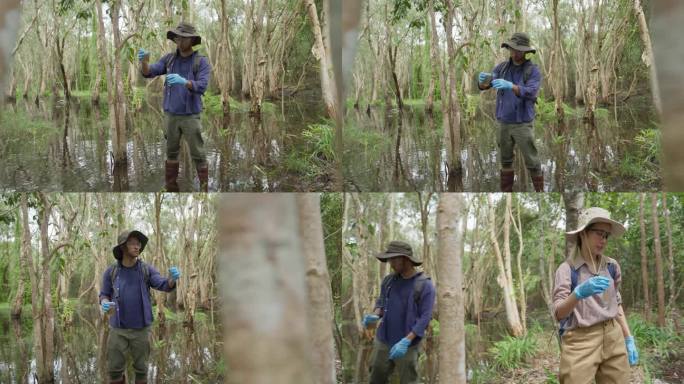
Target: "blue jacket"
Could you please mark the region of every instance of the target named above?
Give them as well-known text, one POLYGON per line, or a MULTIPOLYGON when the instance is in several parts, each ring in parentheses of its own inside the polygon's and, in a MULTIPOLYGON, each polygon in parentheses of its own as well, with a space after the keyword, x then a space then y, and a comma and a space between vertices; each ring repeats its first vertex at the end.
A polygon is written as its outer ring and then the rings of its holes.
MULTIPOLYGON (((426 280, 422 289, 420 299, 416 301, 414 295, 413 286, 408 290, 408 294, 404 291, 405 297, 401 298, 405 301, 405 315, 404 319, 395 319, 391 314, 399 312, 404 312, 382 307, 383 297, 386 297, 387 293, 384 286, 381 289, 380 297, 376 300, 375 309, 379 308, 383 310, 383 318, 377 330, 376 337, 379 341, 387 345, 391 345, 412 331, 417 336, 410 345, 416 346, 424 336, 427 327, 431 319, 436 295, 434 286, 431 280, 426 280), (403 323, 403 329, 400 330, 401 335, 390 335, 388 331, 390 327, 386 324, 393 321, 403 323)), ((419 272, 409 279, 415 282, 417 276, 424 272, 419 272)), ((397 290, 390 289, 389 295, 398 294, 397 290)), ((386 305, 396 300, 385 300, 386 305)))
POLYGON ((126 269, 119 260, 118 264, 120 268, 113 286, 111 281, 112 265, 104 271, 101 291, 99 296, 101 301, 104 297, 116 303, 113 314, 110 318, 110 326, 116 328, 143 328, 153 323, 152 304, 150 298, 150 287, 162 291, 169 292, 176 288, 175 284, 173 288, 169 288, 169 279, 161 276, 159 272, 152 265, 148 264, 149 272, 149 285, 145 284, 144 274, 139 261, 132 267, 126 269), (114 290, 117 286, 120 297, 114 297, 114 290))
POLYGON ((501 122, 506 123, 528 123, 533 121, 535 117, 535 104, 538 92, 542 82, 542 76, 538 67, 529 60, 521 65, 514 65, 510 58, 509 61, 500 63, 492 70, 493 79, 502 78, 516 84, 520 89, 520 96, 518 96, 511 90, 498 90, 496 104, 496 119, 501 122), (531 71, 528 79, 524 82, 524 71, 526 66, 531 66, 531 71), (509 69, 502 74, 507 63, 509 69))
POLYGON ((178 50, 173 54, 166 54, 158 61, 149 65, 149 75, 142 75, 147 78, 151 78, 162 75, 167 74, 167 64, 172 55, 176 55, 170 68, 169 73, 176 73, 188 80, 192 83, 192 91, 185 86, 180 85, 170 86, 165 83, 163 106, 165 112, 176 115, 186 115, 197 114, 202 111, 202 102, 201 97, 205 92, 209 83, 211 71, 211 65, 206 57, 200 57, 199 66, 196 78, 192 70, 195 55, 200 54, 196 51, 190 56, 185 58, 179 55, 178 50))

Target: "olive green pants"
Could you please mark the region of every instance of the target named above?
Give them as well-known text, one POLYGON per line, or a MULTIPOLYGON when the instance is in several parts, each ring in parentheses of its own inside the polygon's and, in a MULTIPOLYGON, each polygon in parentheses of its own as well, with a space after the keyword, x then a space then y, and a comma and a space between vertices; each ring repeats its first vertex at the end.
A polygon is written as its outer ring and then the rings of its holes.
POLYGON ((174 161, 178 160, 180 149, 180 140, 182 136, 188 144, 192 159, 196 166, 206 163, 206 153, 202 136, 201 131, 202 126, 199 114, 189 115, 176 115, 165 113, 165 131, 167 142, 167 159, 174 161))
POLYGON ((499 122, 499 138, 498 143, 500 151, 500 161, 503 168, 511 168, 514 160, 514 146, 517 145, 523 156, 526 168, 535 171, 541 171, 541 166, 537 150, 535 143, 533 126, 532 122, 528 123, 512 124, 499 122))
POLYGON ((389 379, 396 367, 401 384, 413 384, 418 383, 419 378, 417 369, 418 359, 418 345, 408 348, 407 353, 401 358, 393 360, 389 360, 389 356, 390 346, 386 345, 378 340, 374 340, 373 350, 371 356, 370 379, 370 384, 385 384, 389 382, 389 379))
POLYGON ((622 331, 617 321, 613 319, 583 328, 576 328, 565 332, 562 337, 560 369, 560 384, 589 384, 596 380, 596 384, 620 384, 629 383, 630 377, 630 370, 624 338, 622 331))
POLYGON ((150 350, 150 326, 140 329, 128 329, 110 328, 107 344, 108 358, 108 370, 111 380, 119 380, 123 375, 126 368, 126 359, 129 354, 132 358, 134 371, 136 380, 147 380, 147 367, 150 350))

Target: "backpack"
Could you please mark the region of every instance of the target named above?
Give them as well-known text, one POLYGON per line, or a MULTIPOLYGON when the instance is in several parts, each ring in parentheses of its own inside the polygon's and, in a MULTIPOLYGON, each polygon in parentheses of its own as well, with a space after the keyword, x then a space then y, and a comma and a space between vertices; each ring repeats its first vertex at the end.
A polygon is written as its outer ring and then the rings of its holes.
MULTIPOLYGON (((498 78, 505 79, 505 77, 508 73, 511 67, 512 59, 500 63, 496 66, 494 70, 499 74, 498 78)), ((529 79, 531 77, 532 71, 535 66, 536 65, 529 60, 526 60, 523 64, 523 83, 526 83, 529 79)), ((537 99, 535 96, 534 102, 537 103, 537 99)))
MULTIPOLYGON (((199 69, 201 58, 206 57, 202 55, 197 51, 194 54, 193 62, 192 66, 192 70, 194 78, 193 80, 196 80, 199 69)), ((176 52, 168 53, 166 56, 166 73, 169 74, 173 64, 175 60, 178 55, 176 50, 176 52)))
MULTIPOLYGON (((570 263, 566 261, 570 267, 571 271, 571 285, 570 289, 571 295, 578 284, 579 273, 577 269, 573 268, 573 267, 570 263)), ((559 338, 565 331, 564 327, 570 320, 572 314, 565 318, 560 321, 559 334, 559 338)), ((615 263, 607 263, 607 268, 612 279, 614 280, 617 272, 615 263)))
MULTIPOLYGON (((114 293, 114 297, 118 299, 119 295, 118 289, 114 284, 118 275, 120 268, 118 262, 111 265, 110 279, 114 293)), ((149 266, 141 260, 138 261, 142 270, 145 286, 148 287, 148 293, 152 296, 149 290, 150 282, 150 275, 149 266)))
MULTIPOLYGON (((383 280, 381 284, 381 293, 383 289, 386 293, 380 299, 380 307, 384 309, 388 299, 391 288, 393 282, 397 280, 401 276, 397 273, 393 273, 386 276, 383 280)), ((418 276, 416 277, 414 282, 413 289, 414 300, 417 306, 418 304, 419 306, 422 295, 422 292, 425 285, 428 280, 432 279, 421 272, 420 272, 418 276)))

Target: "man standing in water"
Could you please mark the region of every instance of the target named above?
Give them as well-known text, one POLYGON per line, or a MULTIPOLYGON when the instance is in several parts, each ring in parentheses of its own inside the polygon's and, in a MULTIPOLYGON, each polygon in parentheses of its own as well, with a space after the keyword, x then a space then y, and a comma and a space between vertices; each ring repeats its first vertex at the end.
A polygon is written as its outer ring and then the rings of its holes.
POLYGON ((138 57, 141 64, 141 71, 144 77, 151 78, 166 74, 163 108, 165 113, 165 134, 167 141, 167 157, 165 171, 166 191, 178 191, 177 179, 179 170, 180 139, 182 135, 188 144, 193 162, 197 170, 200 188, 203 193, 208 191, 208 169, 203 139, 201 133, 200 113, 202 112, 202 102, 201 97, 206 90, 210 79, 211 67, 208 59, 192 49, 194 45, 201 44, 201 37, 197 34, 194 26, 186 23, 180 23, 176 29, 167 31, 167 38, 175 42, 177 47, 175 52, 167 54, 154 64, 149 65, 149 53, 143 49, 138 50, 138 57))
POLYGON ((373 328, 382 317, 375 338, 371 359, 370 384, 386 384, 396 367, 401 384, 418 383, 419 377, 417 369, 418 363, 418 346, 431 319, 435 298, 435 289, 430 279, 422 272, 416 271, 415 267, 422 264, 418 256, 413 255, 411 245, 400 241, 391 241, 386 251, 376 256, 382 262, 389 262, 394 273, 388 275, 382 280, 380 296, 377 300, 373 314, 366 314, 363 319, 364 328, 373 328))
POLYGON ((492 73, 480 72, 478 79, 479 90, 485 90, 493 87, 497 90, 496 111, 496 118, 499 124, 499 136, 498 141, 500 152, 500 159, 502 168, 500 172, 500 187, 502 192, 512 192, 514 177, 513 161, 514 157, 514 147, 516 143, 523 155, 526 167, 530 172, 535 192, 543 192, 544 181, 540 162, 535 144, 533 124, 535 116, 535 105, 538 91, 542 81, 542 76, 538 67, 529 60, 528 55, 536 53, 536 49, 531 48, 529 36, 525 33, 514 33, 509 40, 501 44, 501 48, 508 48, 511 57, 506 61, 500 63, 493 69, 492 73))
POLYGON ((147 383, 147 364, 150 351, 150 326, 153 321, 150 287, 162 291, 169 292, 176 288, 176 282, 180 277, 180 272, 176 266, 169 269, 170 278, 162 277, 154 267, 138 259, 149 239, 141 232, 135 230, 123 232, 119 235, 117 245, 112 249, 117 262, 104 271, 100 299, 101 307, 104 313, 114 311, 109 320, 110 330, 107 342, 108 362, 108 371, 111 384, 126 384, 125 372, 127 354, 132 357, 136 384, 147 383))

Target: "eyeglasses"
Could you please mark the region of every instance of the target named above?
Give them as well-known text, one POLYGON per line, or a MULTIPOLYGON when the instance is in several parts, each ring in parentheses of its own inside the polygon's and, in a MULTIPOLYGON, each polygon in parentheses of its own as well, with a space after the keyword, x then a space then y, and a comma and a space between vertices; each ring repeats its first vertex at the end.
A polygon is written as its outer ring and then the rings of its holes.
POLYGON ((597 234, 604 239, 608 239, 612 233, 598 229, 589 229, 590 232, 593 232, 597 234))

